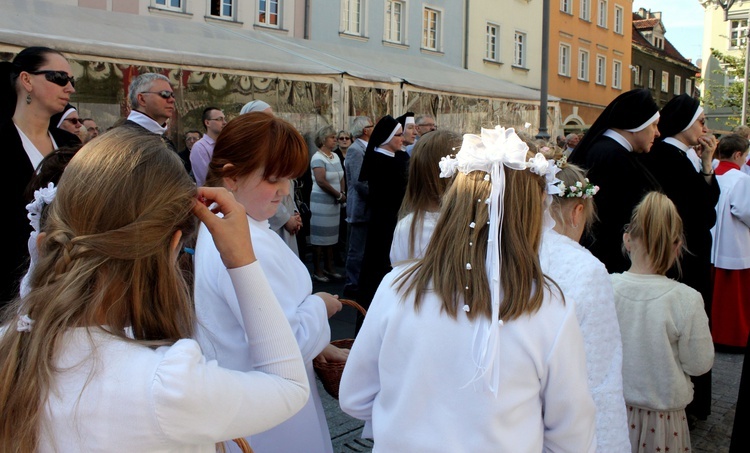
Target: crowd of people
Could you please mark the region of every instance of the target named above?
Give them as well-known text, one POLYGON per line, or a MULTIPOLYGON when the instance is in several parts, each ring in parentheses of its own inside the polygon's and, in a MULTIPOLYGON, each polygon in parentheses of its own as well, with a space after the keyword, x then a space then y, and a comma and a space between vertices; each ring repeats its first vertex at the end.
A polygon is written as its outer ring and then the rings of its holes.
MULTIPOLYGON (((262 100, 251 100, 236 115, 208 105, 201 114, 203 130, 185 130, 182 152, 165 135, 176 106, 170 79, 151 72, 134 77, 127 91, 131 112, 103 134, 71 104, 76 82, 65 56, 53 49, 31 46, 0 66, 0 126, 7 140, 10 244, 3 256, 0 338, 0 451, 232 451, 244 437, 256 452, 333 452, 312 361, 346 362, 339 392, 341 410, 366 422, 363 435, 374 439, 375 451, 529 451, 614 452, 691 451, 690 430, 710 413, 714 348, 747 353, 750 340, 750 176, 747 164, 750 141, 739 133, 716 138, 707 128, 699 101, 681 94, 659 110, 648 90, 631 90, 615 98, 582 137, 573 133, 553 144, 501 125, 476 131, 437 130, 435 115, 408 112, 400 116, 354 116, 349 127, 324 126, 306 137, 262 100), (341 282, 343 293, 364 307, 351 351, 332 345, 329 319, 343 308, 338 295, 314 291, 313 282, 341 282), (312 273, 305 262, 307 245, 312 248, 312 273), (307 181, 310 198, 299 195, 307 181)), ((746 451, 750 388, 746 359, 731 451, 746 451)))

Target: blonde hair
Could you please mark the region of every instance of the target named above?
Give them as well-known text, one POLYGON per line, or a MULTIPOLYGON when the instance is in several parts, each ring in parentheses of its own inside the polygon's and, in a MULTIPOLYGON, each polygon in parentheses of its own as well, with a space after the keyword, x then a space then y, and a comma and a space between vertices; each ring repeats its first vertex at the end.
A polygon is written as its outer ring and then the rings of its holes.
MULTIPOLYGON (((581 197, 564 197, 553 195, 550 209, 550 213, 554 220, 566 230, 567 226, 566 220, 569 216, 570 212, 578 205, 582 205, 584 209, 585 230, 589 230, 590 226, 597 220, 594 202, 592 197, 585 198, 581 197)), ((568 187, 574 186, 579 182, 586 188, 586 171, 576 165, 565 162, 561 165, 556 177, 568 187)))
MULTIPOLYGON (((456 318, 460 305, 467 304, 470 308, 467 316, 473 320, 481 316, 489 318, 491 314, 490 288, 486 273, 485 259, 487 255, 489 211, 485 201, 490 195, 492 183, 484 178, 488 174, 479 170, 468 174, 458 173, 445 195, 436 227, 423 259, 414 264, 394 281, 395 287, 406 294, 415 293, 415 309, 419 310, 424 295, 429 291, 434 291, 442 301, 442 308, 451 318, 456 318), (472 269, 467 271, 466 263, 471 263, 472 269), (469 228, 473 221, 476 227, 469 228)), ((525 314, 533 314, 541 307, 547 282, 540 265, 538 253, 541 240, 543 201, 546 191, 545 179, 531 172, 504 168, 506 182, 504 203, 504 217, 501 230, 502 240, 500 247, 502 266, 500 276, 503 293, 499 317, 504 320, 513 320, 525 314)))
POLYGON ((426 212, 434 212, 439 210, 441 198, 452 181, 452 178, 441 178, 439 164, 442 157, 457 153, 461 145, 462 137, 456 133, 444 130, 438 130, 426 135, 418 141, 413 150, 410 159, 408 181, 404 198, 399 213, 399 220, 412 212, 413 218, 410 227, 408 243, 408 256, 414 256, 414 247, 417 234, 421 230, 426 212))
POLYGON ((664 194, 657 192, 649 192, 634 209, 630 222, 626 229, 632 240, 637 240, 642 243, 647 257, 655 274, 664 275, 676 263, 680 272, 679 258, 684 246, 683 223, 673 202, 664 194))
POLYGON ((39 247, 39 260, 31 277, 29 295, 12 303, 4 314, 2 324, 6 329, 0 343, 0 452, 36 451, 45 402, 54 381, 56 348, 67 331, 76 327, 90 327, 126 340, 150 346, 167 345, 193 334, 194 318, 190 292, 175 258, 171 243, 177 230, 189 237, 196 227, 191 210, 196 197, 196 188, 176 154, 170 151, 160 137, 142 134, 127 128, 116 128, 84 146, 69 163, 61 177, 55 200, 51 203, 39 247), (31 331, 18 332, 15 324, 23 313, 35 321, 31 331), (132 340, 126 336, 126 328, 132 329, 132 340))

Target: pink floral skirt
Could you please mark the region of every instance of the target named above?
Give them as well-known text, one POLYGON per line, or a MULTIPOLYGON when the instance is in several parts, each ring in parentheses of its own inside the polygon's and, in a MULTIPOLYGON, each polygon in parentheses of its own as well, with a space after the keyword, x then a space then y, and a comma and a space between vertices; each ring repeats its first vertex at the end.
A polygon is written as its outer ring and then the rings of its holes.
POLYGON ((637 453, 672 452, 692 452, 688 425, 685 410, 667 411, 661 411, 627 404, 629 434, 632 452, 637 453))

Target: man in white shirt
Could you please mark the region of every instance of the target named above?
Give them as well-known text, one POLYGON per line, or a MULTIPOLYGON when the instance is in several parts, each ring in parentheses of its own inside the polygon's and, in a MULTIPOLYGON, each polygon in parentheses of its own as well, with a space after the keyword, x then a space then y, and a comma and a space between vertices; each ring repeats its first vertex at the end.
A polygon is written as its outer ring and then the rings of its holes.
POLYGON ((190 154, 190 160, 195 179, 198 186, 204 185, 207 173, 208 165, 212 157, 216 139, 227 123, 225 116, 222 110, 215 107, 207 107, 203 112, 202 118, 206 132, 202 138, 194 144, 190 154))

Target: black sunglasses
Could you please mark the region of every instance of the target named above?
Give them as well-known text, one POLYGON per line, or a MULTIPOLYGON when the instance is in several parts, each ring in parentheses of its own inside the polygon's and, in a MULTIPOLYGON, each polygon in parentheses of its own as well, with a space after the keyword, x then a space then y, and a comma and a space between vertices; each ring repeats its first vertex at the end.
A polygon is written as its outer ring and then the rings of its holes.
POLYGON ((142 94, 156 94, 162 98, 165 99, 175 98, 175 95, 173 91, 166 90, 163 90, 158 92, 146 91, 142 92, 142 94))
POLYGON ((83 122, 81 119, 77 118, 67 118, 63 121, 68 121, 75 125, 76 124, 81 123, 79 124, 83 124, 83 122))
POLYGON ((69 82, 73 88, 75 86, 75 76, 68 76, 67 72, 63 71, 45 70, 40 70, 38 71, 29 71, 29 74, 36 75, 44 75, 46 80, 55 84, 64 88, 69 82))

